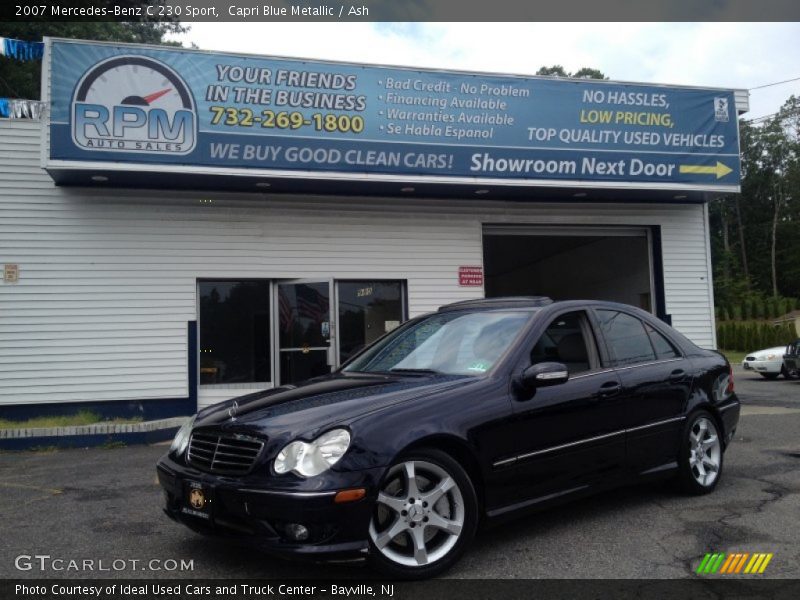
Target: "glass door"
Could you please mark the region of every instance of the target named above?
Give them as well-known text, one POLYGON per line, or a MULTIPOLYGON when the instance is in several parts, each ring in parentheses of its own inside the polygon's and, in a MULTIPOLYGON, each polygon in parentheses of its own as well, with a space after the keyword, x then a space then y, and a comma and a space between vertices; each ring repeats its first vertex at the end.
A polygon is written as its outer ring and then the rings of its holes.
POLYGON ((279 381, 280 385, 296 383, 309 378, 329 373, 335 362, 334 350, 336 346, 334 324, 332 320, 331 300, 333 296, 333 280, 296 280, 277 284, 278 300, 277 304, 279 381))

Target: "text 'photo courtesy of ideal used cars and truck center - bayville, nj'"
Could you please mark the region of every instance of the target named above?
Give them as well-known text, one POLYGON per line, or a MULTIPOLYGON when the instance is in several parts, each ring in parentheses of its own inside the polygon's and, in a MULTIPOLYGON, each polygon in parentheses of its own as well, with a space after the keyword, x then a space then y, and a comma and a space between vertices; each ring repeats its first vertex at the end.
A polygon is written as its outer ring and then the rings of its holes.
MULTIPOLYGON (((196 596, 215 597, 328 596, 492 595, 491 588, 437 587, 438 581, 605 580, 667 582, 657 598, 689 584, 681 597, 731 594, 799 575, 800 449, 800 102, 795 96, 762 120, 749 116, 758 90, 751 76, 667 85, 614 61, 596 66, 639 74, 642 82, 615 81, 593 67, 570 72, 557 65, 517 75, 452 61, 471 52, 458 46, 459 24, 249 23, 91 20, 39 21, 0 21, 0 496, 0 594, 11 598, 196 596), (362 57, 299 54, 290 32, 309 36, 358 31, 362 57), (449 59, 419 58, 452 43, 449 59)), ((495 590, 500 597, 534 593, 525 586, 495 590)), ((485 24, 508 33, 536 24, 485 24)), ((643 45, 635 22, 620 29, 643 45)))

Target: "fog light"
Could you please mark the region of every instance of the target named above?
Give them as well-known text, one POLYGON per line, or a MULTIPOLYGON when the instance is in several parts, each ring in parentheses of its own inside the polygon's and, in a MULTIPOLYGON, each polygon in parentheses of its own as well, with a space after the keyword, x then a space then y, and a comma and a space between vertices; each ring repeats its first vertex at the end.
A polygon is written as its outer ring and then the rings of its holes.
POLYGON ((290 523, 285 526, 285 532, 287 536, 291 539, 295 541, 304 541, 308 539, 309 535, 309 530, 304 525, 295 523, 290 523))

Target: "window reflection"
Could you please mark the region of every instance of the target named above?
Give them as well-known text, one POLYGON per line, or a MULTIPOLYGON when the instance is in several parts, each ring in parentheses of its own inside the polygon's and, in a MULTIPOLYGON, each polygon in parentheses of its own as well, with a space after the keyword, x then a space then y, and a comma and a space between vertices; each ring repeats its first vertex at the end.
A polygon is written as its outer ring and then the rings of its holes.
POLYGON ((614 360, 614 366, 625 366, 640 363, 653 361, 656 357, 652 346, 643 324, 640 320, 627 314, 608 310, 598 310, 597 312, 602 330, 614 360))
POLYGON ((402 286, 400 281, 339 281, 338 285, 339 305, 340 361, 344 362, 387 332, 397 327, 403 320, 402 286))
POLYGON ((326 281, 316 283, 295 283, 279 285, 279 300, 280 343, 282 348, 323 347, 328 345, 330 336, 329 321, 329 285, 326 281))
POLYGON ((466 375, 479 375, 491 369, 522 330, 526 321, 530 318, 530 312, 483 312, 467 313, 455 311, 430 315, 379 342, 343 369, 347 371, 384 372, 394 370, 427 370, 439 373, 466 375))
POLYGON ((203 281, 198 283, 200 300, 200 384, 267 382, 271 380, 270 357, 269 281, 203 281))

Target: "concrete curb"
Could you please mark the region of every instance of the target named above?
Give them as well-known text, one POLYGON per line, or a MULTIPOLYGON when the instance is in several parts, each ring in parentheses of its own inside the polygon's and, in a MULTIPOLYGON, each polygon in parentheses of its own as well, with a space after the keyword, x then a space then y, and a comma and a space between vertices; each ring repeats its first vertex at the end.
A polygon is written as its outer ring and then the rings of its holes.
POLYGON ((170 439, 178 428, 190 417, 184 416, 134 423, 98 423, 79 426, 40 428, 0 429, 0 449, 13 450, 21 450, 39 447, 59 447, 59 448, 96 446, 115 443, 130 444, 153 443, 170 439))
POLYGON ((117 423, 100 423, 78 426, 43 428, 9 429, 0 429, 0 440, 14 438, 43 437, 60 437, 67 436, 130 433, 148 432, 160 429, 180 427, 189 417, 173 417, 164 419, 142 422, 121 424, 117 423))

